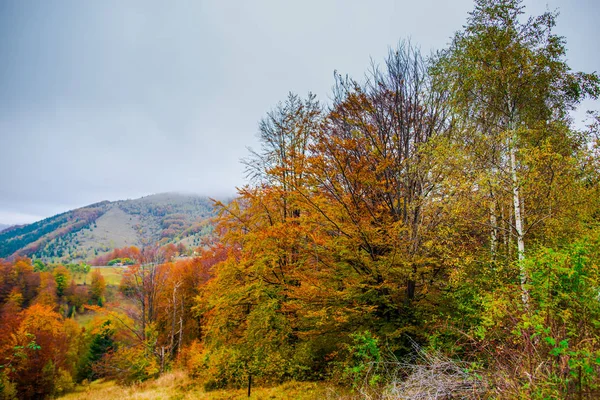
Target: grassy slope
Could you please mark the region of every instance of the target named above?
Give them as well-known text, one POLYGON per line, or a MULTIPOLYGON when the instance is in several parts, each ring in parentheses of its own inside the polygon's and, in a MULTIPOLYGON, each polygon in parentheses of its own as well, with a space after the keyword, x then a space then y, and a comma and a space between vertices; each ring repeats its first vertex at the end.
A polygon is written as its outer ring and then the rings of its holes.
POLYGON ((78 248, 85 253, 86 258, 95 258, 94 249, 100 250, 100 254, 115 248, 120 248, 128 246, 142 246, 142 238, 136 230, 135 225, 139 223, 139 216, 135 215, 129 215, 115 205, 111 205, 110 209, 106 213, 96 220, 96 226, 78 232, 74 239, 78 241, 78 248))
MULTIPOLYGON (((77 386, 76 391, 60 398, 66 400, 111 400, 134 399, 142 400, 175 399, 212 399, 216 400, 235 399, 248 399, 246 390, 223 390, 206 392, 182 371, 174 371, 163 375, 156 380, 133 386, 126 387, 117 385, 112 381, 99 380, 85 386, 77 386)), ((278 386, 266 388, 253 387, 251 399, 296 399, 300 400, 321 399, 348 399, 353 398, 346 393, 341 393, 339 389, 324 383, 304 382, 289 382, 278 386)))

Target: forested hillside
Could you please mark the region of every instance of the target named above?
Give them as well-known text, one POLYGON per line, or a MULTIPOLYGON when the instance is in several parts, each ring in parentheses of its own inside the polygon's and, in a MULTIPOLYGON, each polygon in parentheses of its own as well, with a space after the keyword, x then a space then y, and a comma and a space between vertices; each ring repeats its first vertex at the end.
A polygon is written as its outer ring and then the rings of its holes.
MULTIPOLYGON (((195 259, 176 260, 173 246, 129 248, 113 255, 134 260, 123 272, 112 302, 91 292, 80 298, 69 294, 84 290, 74 283, 66 292, 64 266, 46 272, 26 258, 1 264, 0 281, 0 376, 4 393, 30 399, 63 394, 79 383, 79 398, 89 397, 90 381, 101 378, 124 385, 175 375, 196 396, 269 388, 288 387, 310 387, 316 399, 332 392, 348 398, 409 399, 495 398, 502 399, 600 399, 600 115, 592 113, 587 128, 577 129, 569 115, 584 99, 600 97, 599 75, 571 70, 566 59, 566 40, 552 33, 558 16, 551 12, 527 19, 518 0, 477 0, 465 26, 456 34, 447 48, 425 58, 415 46, 404 41, 359 81, 336 73, 330 104, 321 103, 315 96, 290 94, 259 121, 259 145, 244 161, 249 180, 231 203, 218 202, 214 233, 195 259), (82 330, 70 316, 85 315, 92 319, 82 330)), ((139 200, 133 204, 97 204, 98 213, 111 206, 134 219, 163 209, 139 200)), ((187 231, 183 208, 171 208, 168 200, 160 217, 162 230, 187 231)))
POLYGON ((132 246, 164 245, 168 243, 183 244, 189 249, 193 249, 201 245, 201 240, 213 230, 209 219, 214 215, 212 202, 207 198, 198 196, 173 193, 166 193, 143 197, 139 199, 110 202, 106 201, 71 211, 31 224, 13 228, 0 232, 0 257, 25 256, 37 258, 47 262, 72 262, 91 261, 117 248, 132 246))

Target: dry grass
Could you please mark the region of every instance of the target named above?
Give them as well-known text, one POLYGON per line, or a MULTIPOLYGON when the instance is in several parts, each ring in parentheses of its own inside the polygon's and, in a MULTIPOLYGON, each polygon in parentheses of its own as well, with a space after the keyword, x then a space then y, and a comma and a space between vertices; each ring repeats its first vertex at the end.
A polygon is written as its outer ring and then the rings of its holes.
POLYGON ((488 382, 479 374, 471 369, 467 363, 451 359, 437 352, 426 352, 413 342, 414 351, 414 358, 407 362, 397 361, 372 363, 369 370, 359 391, 364 399, 393 400, 405 399, 410 400, 461 399, 480 399, 488 397, 489 387, 488 382), (375 376, 386 382, 383 387, 370 384, 375 376))
POLYGON ((99 217, 96 221, 95 227, 91 229, 84 229, 78 232, 71 242, 77 241, 77 251, 86 254, 86 258, 94 258, 94 249, 110 249, 119 248, 127 246, 141 246, 141 237, 136 228, 136 224, 145 223, 136 215, 130 215, 113 203, 105 214, 99 217))
MULTIPOLYGON (((206 392, 182 371, 175 371, 164 374, 155 380, 132 386, 119 386, 115 382, 99 380, 86 385, 77 386, 76 391, 59 398, 65 400, 122 400, 126 399, 143 400, 174 399, 183 400, 198 399, 202 400, 206 399, 223 400, 248 399, 246 389, 232 390, 222 390, 206 392)), ((288 382, 278 386, 265 388, 256 387, 252 389, 252 395, 249 399, 274 399, 291 400, 334 399, 347 398, 337 389, 324 383, 306 382, 288 382)))
POLYGON ((487 391, 487 384, 475 374, 468 371, 462 363, 437 355, 428 355, 425 361, 418 364, 398 366, 398 369, 408 376, 404 379, 395 379, 386 387, 381 397, 383 399, 431 400, 436 399, 480 399, 484 397, 487 391))

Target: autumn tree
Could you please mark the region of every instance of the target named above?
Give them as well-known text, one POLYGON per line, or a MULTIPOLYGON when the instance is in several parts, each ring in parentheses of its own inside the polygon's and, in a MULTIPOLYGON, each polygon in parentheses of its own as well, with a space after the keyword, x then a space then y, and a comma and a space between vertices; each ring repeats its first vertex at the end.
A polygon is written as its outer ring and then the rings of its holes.
POLYGON ((89 303, 90 295, 88 288, 85 286, 78 285, 72 280, 69 287, 65 293, 65 297, 68 305, 71 307, 67 314, 69 316, 73 316, 76 311, 83 312, 85 305, 89 303))
POLYGON ((75 361, 71 347, 75 342, 79 331, 77 325, 73 321, 65 320, 48 306, 35 304, 22 312, 20 323, 14 335, 1 339, 14 349, 19 349, 22 353, 11 362, 9 378, 16 383, 20 399, 41 398, 54 394, 59 376, 70 378, 73 371, 75 361))
MULTIPOLYGON (((581 320, 578 333, 568 327, 572 321, 565 316, 582 305, 581 300, 595 279, 596 269, 580 251, 589 255, 597 234, 597 187, 593 183, 598 176, 591 134, 573 129, 569 114, 586 95, 596 99, 600 92, 598 75, 572 71, 566 62, 566 41, 552 32, 558 16, 550 11, 536 17, 525 18, 522 1, 479 0, 464 29, 456 34, 450 47, 439 54, 433 72, 437 82, 448 90, 456 129, 451 141, 458 154, 453 167, 467 176, 459 211, 462 218, 471 222, 474 233, 487 240, 468 250, 453 272, 444 302, 452 315, 452 328, 445 333, 455 340, 452 330, 473 335, 470 343, 480 361, 488 362, 491 370, 503 371, 505 378, 496 384, 503 389, 512 386, 507 397, 545 397, 568 398, 577 390, 580 396, 598 383, 586 379, 598 367, 587 357, 598 350, 592 343, 598 331, 587 324, 587 316, 581 320), (562 368, 555 363, 558 353, 562 359, 562 368), (579 388, 569 376, 579 378, 579 388), (575 365, 581 365, 581 370, 570 369, 575 365)), ((591 303, 583 315, 596 313, 591 303)))
POLYGON ((295 330, 296 311, 287 307, 295 297, 294 293, 300 285, 302 270, 306 260, 303 253, 305 208, 300 190, 306 190, 306 165, 310 144, 319 126, 322 115, 321 107, 312 94, 303 99, 291 93, 285 101, 277 105, 259 124, 260 149, 255 151, 244 161, 252 184, 239 190, 239 198, 228 204, 218 203, 220 215, 217 231, 221 233, 222 246, 226 259, 215 266, 215 276, 203 290, 196 310, 203 324, 207 349, 225 356, 214 359, 214 363, 239 364, 244 372, 242 376, 221 376, 216 379, 217 385, 238 384, 249 376, 259 379, 270 379, 285 373, 287 367, 281 362, 290 356, 291 344, 299 339, 295 330))
POLYGON ((104 305, 105 299, 106 283, 104 277, 99 269, 95 269, 92 273, 91 283, 89 291, 90 299, 93 304, 100 306, 104 305))
POLYGON ((20 258, 12 262, 8 262, 0 261, 0 304, 15 290, 19 292, 22 296, 22 306, 26 308, 36 296, 39 290, 40 282, 40 275, 36 273, 29 259, 20 258))
POLYGON ((157 302, 157 309, 155 322, 158 335, 156 342, 157 353, 161 366, 161 370, 178 355, 181 354, 182 348, 191 341, 201 336, 201 323, 195 316, 192 309, 195 305, 195 299, 199 294, 201 287, 210 277, 209 267, 220 259, 218 247, 209 251, 203 251, 200 256, 192 259, 182 260, 163 264, 159 266, 163 279, 158 289, 157 302))
POLYGON ((338 293, 339 312, 347 313, 345 330, 360 324, 400 338, 399 326, 406 330, 414 324, 414 300, 422 301, 428 287, 431 294, 433 278, 443 272, 443 260, 435 257, 452 231, 440 229, 444 210, 440 185, 443 170, 434 162, 450 130, 444 91, 438 91, 428 74, 427 65, 417 49, 408 43, 401 43, 397 50, 391 51, 383 68, 373 68, 363 85, 348 78, 337 76, 333 105, 311 148, 307 178, 311 192, 304 191, 303 196, 312 212, 309 231, 319 235, 310 247, 319 267, 331 271, 322 278, 332 277, 328 293, 338 293), (438 245, 431 240, 438 236, 438 245), (348 299, 341 303, 339 297, 348 299))
MULTIPOLYGON (((56 282, 55 278, 52 273, 48 272, 40 272, 40 283, 39 292, 33 303, 45 305, 53 309, 58 308, 58 286, 56 282)), ((67 290, 63 288, 65 295, 67 290)))

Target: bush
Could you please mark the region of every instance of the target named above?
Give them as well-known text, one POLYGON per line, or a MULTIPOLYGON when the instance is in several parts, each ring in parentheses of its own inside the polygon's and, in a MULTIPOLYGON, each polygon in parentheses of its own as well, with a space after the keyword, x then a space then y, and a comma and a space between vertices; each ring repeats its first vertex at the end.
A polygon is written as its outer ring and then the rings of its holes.
POLYGON ((10 380, 4 373, 0 373, 0 400, 12 400, 17 398, 17 385, 10 380))
POLYGON ((206 368, 206 361, 205 359, 206 355, 202 343, 195 339, 190 345, 182 351, 180 355, 179 364, 183 366, 188 373, 192 378, 198 378, 202 376, 205 372, 206 368))
POLYGON ((160 368, 155 358, 151 355, 141 346, 137 346, 130 348, 120 348, 114 352, 106 354, 101 360, 92 366, 93 371, 100 376, 104 376, 123 384, 128 384, 139 383, 158 376, 160 368))
POLYGON ((482 321, 476 330, 480 345, 493 348, 493 357, 489 357, 488 362, 497 392, 509 397, 546 398, 571 398, 581 396, 596 397, 600 395, 600 324, 600 305, 598 292, 600 285, 600 247, 598 238, 590 237, 559 249, 541 248, 527 256, 525 266, 530 279, 528 286, 530 301, 527 307, 523 306, 518 285, 510 286, 484 296, 482 321))
POLYGON ((71 374, 66 371, 60 368, 54 379, 54 395, 62 395, 69 392, 73 390, 75 386, 71 374))
MULTIPOLYGON (((348 355, 346 361, 342 364, 343 368, 343 378, 352 384, 353 388, 357 388, 363 385, 365 379, 372 369, 372 365, 381 362, 381 356, 377 338, 373 337, 369 331, 364 331, 351 334, 352 343, 347 346, 348 355)), ((380 376, 376 374, 370 374, 368 382, 371 385, 375 385, 380 381, 380 376)))

